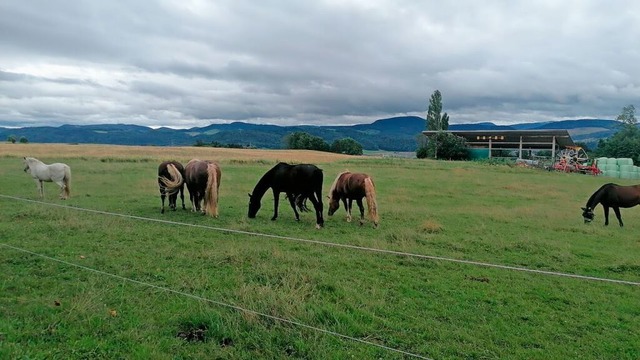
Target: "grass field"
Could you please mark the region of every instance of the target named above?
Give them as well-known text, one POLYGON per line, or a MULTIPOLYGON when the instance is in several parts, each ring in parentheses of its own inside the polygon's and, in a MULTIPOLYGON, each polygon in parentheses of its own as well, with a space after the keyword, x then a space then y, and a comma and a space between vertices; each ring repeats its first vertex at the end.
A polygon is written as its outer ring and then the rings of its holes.
POLYGON ((257 150, 22 144, 0 144, 0 359, 125 358, 164 359, 398 359, 420 357, 435 359, 640 359, 640 286, 418 257, 422 255, 640 283, 640 207, 621 210, 626 226, 620 229, 612 213, 612 226, 604 227, 601 207, 597 207, 595 223, 583 225, 580 208, 606 178, 465 162, 441 162, 412 159, 353 157, 305 151, 263 151, 257 150), (297 223, 289 206, 281 201, 279 220, 270 222, 273 206, 270 191, 256 219, 246 218, 248 195, 260 176, 279 161, 317 163, 325 172, 325 195, 336 174, 346 169, 369 173, 376 183, 381 220, 379 229, 345 222, 344 208, 326 219, 324 229, 314 230, 315 217, 305 212, 297 223), (175 159, 184 163, 194 157, 217 160, 221 163, 220 216, 217 220, 181 210, 161 214, 155 173, 160 160, 175 159), (35 184, 22 170, 21 156, 35 156, 48 163, 58 161, 71 165, 73 176, 70 201, 58 201, 56 185, 45 183, 45 203, 38 202, 35 184), (377 252, 368 249, 402 252, 406 255, 377 252))

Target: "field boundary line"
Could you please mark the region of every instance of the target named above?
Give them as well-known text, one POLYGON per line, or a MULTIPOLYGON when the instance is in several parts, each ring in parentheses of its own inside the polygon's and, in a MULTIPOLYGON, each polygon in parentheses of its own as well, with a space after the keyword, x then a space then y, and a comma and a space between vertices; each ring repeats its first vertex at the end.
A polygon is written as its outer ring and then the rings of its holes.
POLYGON ((17 247, 4 243, 0 243, 0 245, 5 247, 66 265, 121 280, 155 289, 210 303, 222 307, 229 308, 238 312, 242 312, 249 313, 276 321, 308 329, 366 345, 375 347, 420 359, 432 360, 432 359, 421 355, 390 347, 365 340, 353 337, 336 332, 280 317, 259 312, 255 310, 246 309, 237 305, 230 304, 181 291, 133 279, 85 266, 73 263, 17 247))
POLYGON ((451 258, 429 255, 417 254, 392 250, 367 247, 347 244, 343 244, 278 235, 223 228, 205 225, 184 223, 175 221, 151 218, 78 207, 35 200, 0 194, 0 198, 11 199, 62 208, 98 214, 139 220, 167 224, 184 226, 252 236, 293 241, 333 247, 343 248, 383 254, 455 263, 508 270, 545 275, 571 278, 583 280, 597 281, 627 285, 640 286, 640 282, 606 278, 575 274, 536 269, 514 266, 451 258))

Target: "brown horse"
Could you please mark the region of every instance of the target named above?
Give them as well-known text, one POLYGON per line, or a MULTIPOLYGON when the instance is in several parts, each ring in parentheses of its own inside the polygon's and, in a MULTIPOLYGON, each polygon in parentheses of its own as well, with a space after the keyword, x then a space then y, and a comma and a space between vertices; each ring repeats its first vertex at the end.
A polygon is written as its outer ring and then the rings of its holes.
POLYGON ((353 200, 355 200, 360 210, 360 225, 364 224, 364 210, 362 198, 366 198, 368 210, 368 214, 374 223, 374 227, 378 228, 379 220, 377 205, 375 187, 372 179, 369 175, 362 173, 353 173, 346 171, 338 174, 329 191, 329 206, 328 215, 332 216, 339 207, 339 202, 341 199, 348 214, 347 221, 350 222, 352 218, 351 213, 353 200))
POLYGON ((190 200, 192 204, 192 211, 207 214, 213 217, 218 217, 219 213, 218 208, 218 198, 221 175, 221 171, 219 165, 215 162, 207 160, 203 161, 196 159, 191 159, 185 167, 185 180, 190 196, 190 200), (201 209, 201 203, 204 199, 204 207, 201 209))
POLYGON ((609 225, 609 207, 613 208, 614 211, 621 227, 623 226, 619 208, 629 208, 640 204, 640 185, 623 186, 612 183, 608 183, 599 188, 588 200, 585 207, 582 208, 583 212, 582 214, 585 223, 591 222, 594 218, 593 210, 599 203, 603 207, 605 218, 605 225, 609 225))
POLYGON ((184 198, 184 168, 182 164, 176 161, 163 161, 158 168, 158 182, 162 204, 161 213, 164 213, 165 207, 165 197, 169 197, 169 206, 171 210, 175 211, 177 206, 176 201, 179 193, 182 203, 182 209, 185 209, 184 198))

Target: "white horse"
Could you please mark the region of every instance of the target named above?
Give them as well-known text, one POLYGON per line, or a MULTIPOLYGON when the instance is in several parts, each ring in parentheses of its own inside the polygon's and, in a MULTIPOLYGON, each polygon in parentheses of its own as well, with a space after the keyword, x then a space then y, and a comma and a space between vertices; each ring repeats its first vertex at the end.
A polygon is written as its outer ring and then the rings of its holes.
POLYGON ((55 163, 48 165, 33 157, 24 157, 24 171, 30 174, 35 179, 40 197, 44 199, 43 182, 54 182, 61 187, 60 199, 67 199, 70 195, 70 187, 71 173, 70 168, 68 165, 61 163, 55 163))

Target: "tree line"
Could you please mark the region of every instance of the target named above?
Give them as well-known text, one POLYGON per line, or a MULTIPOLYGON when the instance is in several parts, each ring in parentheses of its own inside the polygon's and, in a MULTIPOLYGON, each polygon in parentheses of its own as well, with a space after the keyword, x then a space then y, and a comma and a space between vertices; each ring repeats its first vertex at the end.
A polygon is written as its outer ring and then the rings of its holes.
POLYGON ((7 142, 14 144, 17 142, 22 143, 28 143, 28 139, 24 136, 22 136, 18 139, 15 135, 9 135, 7 139, 7 142))
MULTIPOLYGON (((363 146, 355 140, 349 137, 335 140, 330 144, 320 137, 312 135, 306 132, 299 131, 285 135, 282 140, 285 149, 295 149, 312 150, 352 155, 363 155, 363 146)), ((216 141, 207 143, 200 139, 193 145, 199 147, 241 148, 250 148, 253 146, 234 143, 227 144, 216 141)))

